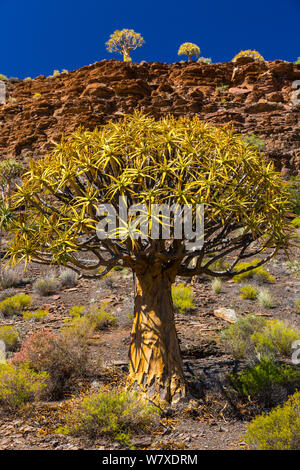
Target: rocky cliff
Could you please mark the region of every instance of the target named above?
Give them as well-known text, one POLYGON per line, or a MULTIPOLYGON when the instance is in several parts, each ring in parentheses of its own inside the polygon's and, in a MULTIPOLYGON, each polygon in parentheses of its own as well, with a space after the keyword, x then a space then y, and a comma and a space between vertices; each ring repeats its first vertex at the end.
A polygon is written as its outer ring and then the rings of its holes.
POLYGON ((117 118, 138 108, 157 117, 171 113, 177 116, 198 114, 200 118, 214 125, 223 125, 231 122, 237 130, 243 134, 255 134, 265 141, 265 155, 274 161, 277 169, 282 171, 283 175, 300 174, 300 104, 293 104, 293 82, 300 79, 300 66, 281 61, 269 62, 255 62, 250 59, 245 59, 238 64, 228 63, 211 64, 187 63, 177 63, 173 64, 155 63, 128 64, 113 60, 99 62, 56 77, 47 77, 41 76, 29 81, 13 81, 8 83, 6 104, 0 106, 0 158, 12 156, 18 159, 36 158, 42 156, 51 147, 51 141, 57 141, 63 133, 69 133, 80 125, 90 129, 105 123, 109 118, 117 118))

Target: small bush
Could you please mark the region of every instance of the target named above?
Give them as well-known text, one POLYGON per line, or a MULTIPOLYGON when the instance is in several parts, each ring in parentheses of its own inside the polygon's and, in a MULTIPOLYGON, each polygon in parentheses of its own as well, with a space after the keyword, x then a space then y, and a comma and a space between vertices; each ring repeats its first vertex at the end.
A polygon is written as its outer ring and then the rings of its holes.
POLYGON ((28 295, 23 294, 19 294, 12 297, 7 298, 1 302, 0 303, 0 313, 1 313, 5 316, 9 316, 21 314, 24 308, 25 308, 32 304, 32 300, 30 296, 28 295))
POLYGON ((45 310, 37 310, 35 311, 27 311, 23 312, 23 319, 26 320, 33 320, 31 319, 37 320, 41 320, 45 318, 49 315, 49 312, 45 310))
POLYGON ((293 394, 283 406, 279 406, 272 410, 268 415, 264 414, 253 419, 248 426, 245 438, 246 443, 253 449, 258 450, 300 450, 300 392, 293 394))
POLYGON ((193 300, 193 295, 192 288, 190 287, 185 286, 183 282, 175 286, 172 286, 172 297, 173 303, 175 308, 179 310, 179 312, 183 314, 187 312, 186 311, 195 307, 193 300))
POLYGON ((265 142, 257 136, 254 134, 250 134, 252 135, 247 135, 243 138, 244 142, 245 142, 253 147, 257 150, 261 152, 264 148, 265 146, 265 142))
MULTIPOLYGON (((267 282, 272 283, 275 281, 275 278, 267 271, 261 266, 256 268, 255 268, 248 271, 244 273, 234 276, 233 279, 237 283, 246 281, 246 280, 254 278, 267 282)), ((256 259, 251 262, 247 263, 242 262, 238 264, 235 269, 237 271, 248 268, 255 265, 261 260, 257 259, 256 259)))
POLYGON ((225 330, 221 334, 221 341, 227 351, 237 360, 243 359, 247 356, 250 358, 256 356, 255 348, 253 342, 251 341, 251 337, 255 332, 260 331, 264 328, 266 321, 263 317, 252 315, 248 315, 243 318, 239 318, 237 322, 231 325, 225 330))
POLYGON ((212 280, 211 287, 212 285, 212 290, 217 294, 219 294, 221 292, 222 288, 222 282, 220 278, 215 278, 212 280))
POLYGON ((293 219, 291 223, 295 228, 300 228, 300 217, 297 217, 293 219))
POLYGON ((12 288, 7 288, 9 289, 5 289, 1 291, 0 292, 0 301, 1 303, 3 299, 4 300, 7 298, 16 296, 18 291, 16 289, 12 288))
POLYGON ((5 325, 0 327, 0 340, 4 342, 6 346, 6 349, 10 351, 14 351, 16 348, 19 342, 19 334, 17 330, 14 326, 9 325, 5 325))
POLYGON ((263 357, 257 365, 250 367, 244 371, 237 374, 229 374, 227 377, 230 385, 239 396, 246 398, 259 398, 260 395, 264 395, 267 397, 274 385, 279 385, 285 387, 299 383, 300 376, 298 369, 285 365, 278 365, 271 360, 263 357))
POLYGON ((66 270, 62 271, 59 277, 59 279, 63 287, 75 287, 78 283, 78 276, 75 271, 69 270, 66 270))
POLYGON ((281 355, 285 357, 290 357, 292 353, 292 343, 295 341, 300 339, 300 332, 294 328, 289 327, 282 321, 276 320, 273 320, 266 322, 263 331, 257 331, 252 335, 251 339, 254 344, 256 349, 260 354, 264 355, 277 354, 281 355))
POLYGON ((34 99, 40 98, 42 96, 41 93, 35 93, 33 96, 34 99))
POLYGON ((252 300, 256 299, 259 291, 255 287, 250 285, 246 285, 240 289, 241 295, 241 299, 248 299, 252 300))
POLYGON ((11 408, 15 408, 19 407, 25 403, 38 399, 45 390, 47 386, 48 374, 44 372, 38 373, 29 368, 28 364, 21 364, 17 366, 10 364, 2 364, 0 367, 0 401, 2 405, 11 408))
POLYGON ((299 313, 300 313, 300 299, 296 299, 295 302, 296 312, 299 313))
POLYGON ((273 308, 274 306, 274 301, 271 294, 270 294, 269 290, 265 289, 261 289, 258 293, 257 298, 259 305, 265 308, 273 308))
POLYGON ((94 439, 100 436, 107 436, 127 446, 130 446, 130 437, 133 432, 139 433, 154 423, 158 413, 158 409, 148 404, 136 393, 124 392, 118 393, 114 392, 94 394, 82 400, 80 408, 76 414, 72 413, 67 419, 68 424, 65 428, 60 430, 67 434, 84 435, 94 439))
POLYGON ((20 275, 21 275, 19 270, 15 268, 5 268, 7 269, 2 269, 0 273, 0 283, 1 289, 6 289, 19 286, 21 282, 20 275))
POLYGON ((8 81, 8 77, 2 74, 0 74, 0 80, 3 81, 8 81))
POLYGON ((92 329, 96 329, 101 330, 106 328, 110 326, 115 326, 117 322, 116 318, 105 310, 107 303, 102 303, 99 307, 95 306, 91 306, 87 308, 83 306, 75 306, 68 312, 73 320, 67 320, 72 322, 79 330, 81 325, 84 331, 89 324, 92 329), (74 323, 74 319, 78 320, 74 323), (78 321, 80 319, 82 321, 78 321))
POLYGON ((33 285, 33 290, 37 293, 42 296, 49 296, 54 294, 57 293, 60 287, 60 283, 59 282, 56 278, 52 276, 45 277, 47 278, 37 280, 33 285))
POLYGON ((71 379, 84 375, 87 369, 87 346, 85 341, 82 336, 75 335, 73 331, 62 330, 59 334, 54 334, 44 331, 33 334, 24 341, 20 351, 14 355, 12 362, 15 364, 28 363, 29 367, 39 372, 47 372, 49 375, 49 393, 52 398, 59 398, 63 396, 65 392, 69 390, 71 379))

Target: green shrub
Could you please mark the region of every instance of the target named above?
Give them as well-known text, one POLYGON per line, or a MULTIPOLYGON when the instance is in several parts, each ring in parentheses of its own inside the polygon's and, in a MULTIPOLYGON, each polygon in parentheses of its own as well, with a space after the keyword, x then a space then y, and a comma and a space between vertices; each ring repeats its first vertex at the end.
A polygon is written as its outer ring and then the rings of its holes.
POLYGON ((255 60, 256 61, 264 61, 264 59, 262 55, 256 50, 241 50, 232 60, 232 62, 236 62, 239 58, 244 57, 249 57, 255 60))
POLYGON ((229 88, 229 85, 226 85, 222 84, 218 87, 216 87, 216 91, 218 92, 222 92, 221 93, 225 91, 229 88))
POLYGON ((300 64, 300 57, 298 57, 296 61, 293 63, 297 64, 300 64))
POLYGON ((41 320, 45 318, 49 315, 49 312, 45 310, 37 310, 35 311, 27 311, 23 312, 23 319, 26 320, 30 320, 32 319, 37 320, 41 320))
POLYGON ((300 228, 300 217, 297 217, 293 219, 291 223, 295 228, 300 228))
POLYGON ((295 341, 300 339, 300 332, 294 328, 287 326, 283 321, 277 320, 273 320, 266 322, 264 329, 261 331, 257 331, 252 335, 251 340, 255 345, 256 350, 263 355, 279 354, 285 357, 290 357, 292 353, 292 343, 295 341))
POLYGON ((237 374, 228 374, 227 377, 230 385, 239 396, 246 398, 257 398, 262 394, 268 394, 274 385, 280 385, 286 387, 289 385, 299 383, 300 375, 298 369, 285 365, 278 365, 271 360, 263 357, 258 364, 247 369, 237 374))
POLYGON ((7 298, 1 302, 0 303, 0 313, 1 313, 5 316, 9 316, 21 314, 24 308, 27 307, 32 304, 32 300, 30 296, 25 294, 19 294, 12 297, 7 298))
POLYGON ((272 410, 268 415, 264 414, 253 419, 248 426, 245 438, 246 443, 253 449, 258 450, 300 450, 300 392, 293 394, 283 406, 279 406, 272 410))
POLYGON ((17 330, 14 326, 9 325, 5 325, 0 327, 0 340, 4 342, 6 346, 6 349, 10 351, 14 351, 17 346, 19 342, 19 334, 17 330))
POLYGON ((173 303, 175 308, 179 310, 180 313, 184 314, 186 311, 195 307, 193 300, 193 295, 192 288, 190 287, 185 286, 183 282, 175 286, 172 286, 172 297, 173 303))
POLYGON ((6 75, 0 74, 0 80, 3 81, 8 81, 8 77, 4 76, 6 75))
POLYGON ((98 393, 83 399, 80 408, 77 413, 70 414, 67 418, 67 426, 58 430, 67 434, 83 435, 87 435, 91 438, 95 438, 101 436, 107 436, 122 443, 127 446, 130 446, 130 439, 133 432, 138 433, 154 423, 158 413, 158 408, 151 406, 136 393, 124 392, 119 393, 113 392, 108 393, 98 393))
MULTIPOLYGON (((243 282, 246 280, 254 278, 267 282, 272 283, 275 281, 275 278, 267 271, 261 266, 258 267, 250 270, 244 273, 234 276, 233 279, 236 282, 243 282)), ((244 262, 239 263, 236 267, 235 270, 237 271, 248 268, 257 264, 261 260, 257 259, 254 259, 254 260, 248 263, 244 262)))
POLYGON ((263 317, 252 315, 248 315, 243 318, 239 318, 237 322, 231 325, 221 333, 221 342, 224 346, 227 351, 237 360, 244 359, 246 355, 250 358, 256 355, 255 348, 253 342, 251 341, 251 337, 255 332, 260 331, 264 328, 266 321, 263 317))
POLYGON ((258 289, 253 286, 249 285, 243 286, 245 287, 240 288, 241 296, 239 296, 243 299, 248 299, 253 300, 257 298, 258 293, 258 289))
POLYGON ((0 364, 0 403, 5 406, 12 408, 16 408, 24 404, 24 403, 38 399, 45 390, 47 386, 48 374, 44 372, 38 373, 29 368, 28 364, 21 364, 17 366, 10 364, 0 364))
POLYGON ((274 306, 274 301, 271 294, 270 294, 269 290, 265 289, 260 289, 258 293, 257 298, 259 305, 265 308, 273 308, 274 306))
POLYGON ((42 296, 49 296, 54 294, 59 290, 60 286, 60 282, 53 276, 48 276, 43 279, 40 279, 36 281, 33 285, 33 290, 37 293, 42 296))
POLYGON ((221 292, 222 288, 222 282, 220 278, 215 278, 212 280, 211 287, 212 285, 212 290, 217 294, 219 294, 221 292))
POLYGON ((265 142, 257 136, 254 134, 250 134, 252 135, 247 135, 242 139, 247 143, 259 151, 263 151, 263 150, 265 146, 265 142))

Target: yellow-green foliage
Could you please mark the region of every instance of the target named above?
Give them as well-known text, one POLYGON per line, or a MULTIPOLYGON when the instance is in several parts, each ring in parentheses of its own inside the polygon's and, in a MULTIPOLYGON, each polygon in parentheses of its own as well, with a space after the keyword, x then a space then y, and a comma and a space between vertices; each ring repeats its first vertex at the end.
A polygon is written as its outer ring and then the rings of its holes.
MULTIPOLYGON (((173 237, 174 228, 171 229, 171 235, 158 243, 150 237, 142 242, 132 236, 132 226, 135 215, 128 218, 128 227, 117 223, 117 232, 111 233, 109 242, 100 240, 95 245, 100 217, 96 209, 100 203, 118 204, 120 195, 129 196, 132 204, 145 204, 150 215, 153 203, 184 204, 204 203, 205 207, 204 237, 213 237, 211 222, 229 231, 243 227, 243 233, 236 237, 229 236, 225 250, 236 248, 237 256, 246 249, 251 253, 254 239, 258 246, 267 244, 264 236, 268 234, 268 246, 285 247, 288 238, 285 215, 289 206, 286 184, 275 171, 272 163, 265 163, 260 153, 249 146, 229 127, 215 127, 200 121, 198 117, 177 119, 171 116, 158 120, 138 112, 91 131, 79 130, 55 145, 53 151, 39 162, 31 161, 23 183, 13 196, 16 219, 11 229, 15 236, 8 252, 13 262, 22 257, 29 261, 38 258, 40 262, 65 265, 75 265, 80 273, 86 273, 95 278, 101 278, 115 265, 122 265, 135 271, 140 268, 140 263, 146 263, 145 270, 156 269, 156 260, 162 268, 168 259, 172 259, 173 275, 192 276, 204 273, 214 278, 214 273, 210 269, 213 258, 208 260, 207 251, 211 254, 212 248, 205 244, 203 256, 195 256, 200 262, 193 267, 186 263, 190 251, 183 241, 173 237), (92 260, 85 257, 90 250, 96 255, 92 260), (102 264, 108 268, 103 272, 99 272, 102 264), (51 198, 51 216, 47 199, 51 198)), ((215 250, 219 257, 225 252, 222 242, 215 250)), ((226 275, 231 276, 233 269, 227 268, 226 275)))
POLYGON ((5 326, 0 326, 0 340, 4 342, 6 346, 7 350, 13 351, 15 349, 19 342, 19 334, 17 330, 14 326, 8 325, 3 325, 5 326))
POLYGON ((60 71, 58 70, 54 70, 52 76, 52 77, 56 77, 60 75, 60 71))
MULTIPOLYGON (((276 280, 275 279, 272 275, 261 266, 258 267, 250 270, 241 274, 234 276, 233 280, 238 283, 253 278, 265 281, 266 282, 272 283, 276 280)), ((248 263, 244 262, 238 263, 238 264, 235 269, 237 271, 249 268, 258 264, 261 261, 258 259, 254 259, 254 260, 248 263)))
POLYGON ((184 314, 186 311, 195 307, 193 300, 193 292, 191 287, 185 286, 184 282, 179 284, 172 286, 172 298, 174 307, 179 310, 180 313, 184 314))
POLYGON ((197 45, 192 43, 187 42, 182 44, 181 45, 178 51, 178 55, 186 55, 188 56, 188 60, 191 61, 191 57, 195 55, 197 57, 199 57, 200 53, 200 49, 197 45))
POLYGON ((107 436, 124 444, 131 447, 130 443, 130 439, 132 432, 138 433, 148 428, 148 426, 153 425, 159 412, 158 408, 150 405, 136 393, 126 392, 109 392, 107 393, 98 393, 83 399, 81 403, 80 408, 77 412, 72 412, 67 418, 67 425, 63 428, 61 428, 57 431, 62 433, 87 436, 94 438, 101 436, 107 436))
POLYGON ((0 80, 3 81, 8 81, 8 77, 4 76, 6 75, 0 74, 0 80))
POLYGON ((9 364, 0 364, 0 403, 5 406, 13 408, 17 408, 27 402, 37 399, 45 389, 47 385, 48 374, 44 372, 38 373, 29 368, 27 363, 16 366, 9 364))
POLYGON ((246 443, 253 449, 258 450, 300 450, 300 392, 293 394, 283 406, 279 406, 272 410, 269 414, 265 414, 255 417, 248 426, 245 438, 246 443))
POLYGON ((30 296, 28 295, 23 294, 19 294, 12 297, 7 298, 0 303, 0 313, 1 313, 5 316, 9 316, 14 315, 21 314, 24 308, 25 308, 32 304, 32 300, 30 296))
POLYGON ((258 289, 253 286, 249 285, 243 286, 245 287, 240 288, 241 296, 239 296, 243 299, 248 299, 252 300, 256 299, 259 291, 258 290, 258 289))
POLYGON ((249 358, 255 354, 254 344, 251 339, 252 336, 255 332, 260 331, 264 328, 266 321, 263 317, 252 315, 248 315, 243 318, 239 318, 237 322, 231 325, 227 328, 221 333, 221 341, 225 347, 228 351, 236 360, 243 359, 247 356, 249 358))
POLYGON ((125 62, 131 62, 130 51, 134 50, 142 46, 145 42, 142 36, 138 33, 131 29, 124 29, 120 31, 116 30, 113 34, 111 34, 110 38, 106 43, 107 50, 110 52, 117 52, 123 54, 123 58, 125 62))
POLYGON ((292 343, 297 340, 300 340, 300 331, 293 327, 287 326, 283 321, 277 320, 273 320, 266 322, 265 326, 262 331, 257 331, 252 335, 251 339, 255 346, 256 350, 260 353, 264 355, 274 354, 278 354, 286 357, 290 357, 292 353, 292 343))
POLYGON ((300 217, 297 217, 293 219, 291 223, 295 228, 300 228, 300 217))
POLYGON ((271 294, 268 289, 260 289, 258 293, 257 298, 259 305, 265 308, 273 308, 274 306, 274 300, 271 294))
POLYGON ((300 299, 296 299, 295 302, 296 312, 299 313, 300 313, 300 299))
POLYGON ((268 393, 272 386, 277 385, 287 386, 290 384, 295 384, 299 383, 300 377, 299 371, 293 367, 281 364, 276 364, 271 360, 263 357, 258 364, 236 374, 228 374, 227 378, 231 386, 236 393, 242 397, 248 398, 246 397, 254 398, 264 393, 268 393))
POLYGON ((33 96, 34 99, 38 98, 42 96, 41 93, 35 93, 33 96))
POLYGON ((298 57, 298 58, 295 62, 295 64, 300 64, 300 57, 298 57))
POLYGON ((32 319, 37 320, 41 320, 45 318, 49 315, 49 312, 45 310, 36 310, 34 311, 27 311, 23 312, 23 319, 26 320, 30 320, 32 319))
POLYGON ((31 77, 27 77, 23 79, 25 80, 23 81, 27 81, 25 82, 30 81, 32 80, 31 77))
POLYGON ((260 53, 258 51, 254 50, 246 50, 244 51, 240 51, 232 60, 234 63, 238 58, 243 57, 250 57, 257 61, 264 61, 264 59, 260 53))

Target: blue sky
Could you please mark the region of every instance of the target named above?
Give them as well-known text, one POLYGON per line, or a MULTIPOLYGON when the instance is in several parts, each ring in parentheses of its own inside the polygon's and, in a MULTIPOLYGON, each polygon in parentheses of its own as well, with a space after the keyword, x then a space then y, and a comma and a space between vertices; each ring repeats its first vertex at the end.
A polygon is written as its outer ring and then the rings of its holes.
POLYGON ((234 55, 242 49, 256 49, 268 60, 281 59, 295 61, 300 54, 299 26, 300 20, 300 0, 254 0, 245 3, 241 1, 195 0, 184 1, 170 0, 122 0, 86 0, 82 1, 72 0, 0 0, 1 28, 0 73, 20 78, 51 74, 55 68, 72 70, 99 60, 122 57, 106 52, 105 43, 112 32, 117 29, 129 28, 141 33, 147 43, 143 47, 132 53, 133 61, 157 61, 171 63, 182 59, 177 56, 178 47, 183 42, 195 42, 201 49, 201 55, 212 58, 213 62, 230 61, 234 55))

